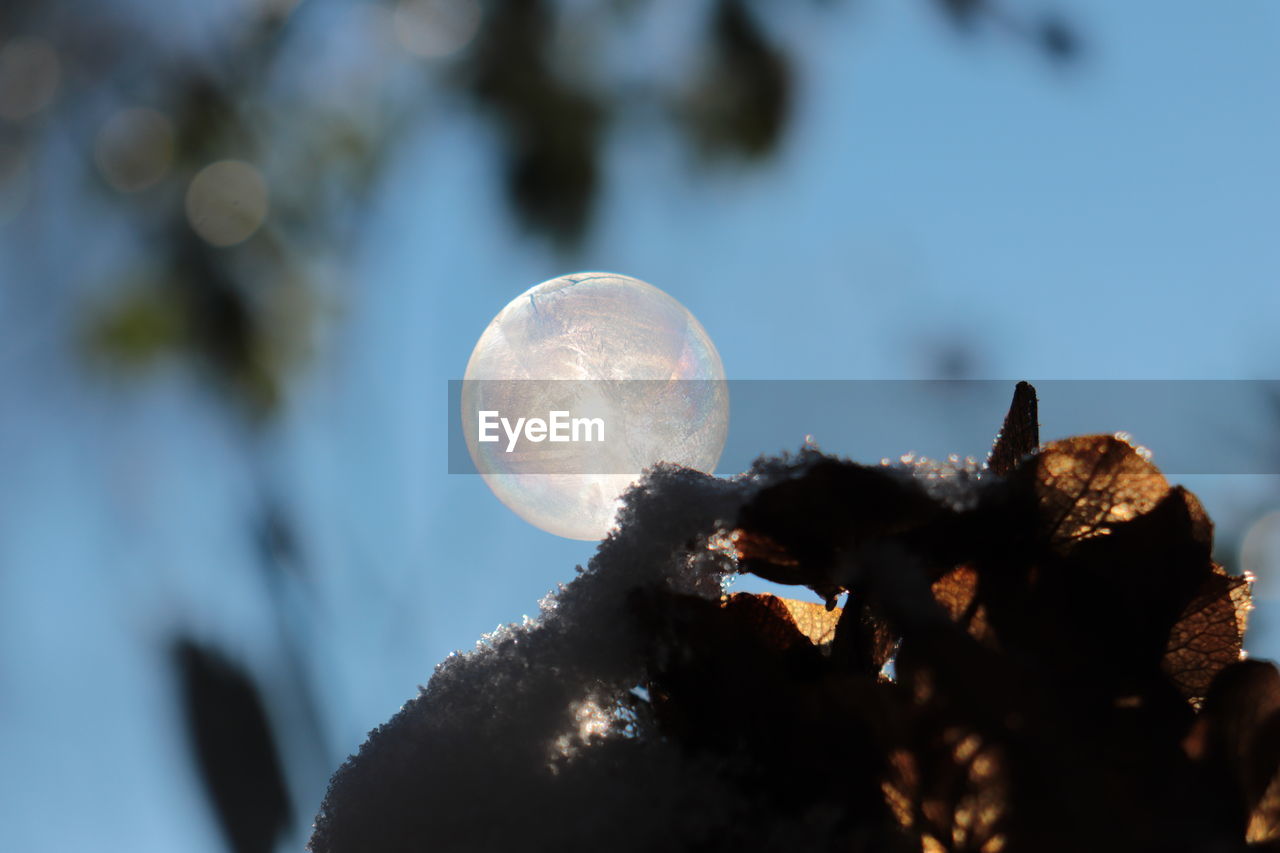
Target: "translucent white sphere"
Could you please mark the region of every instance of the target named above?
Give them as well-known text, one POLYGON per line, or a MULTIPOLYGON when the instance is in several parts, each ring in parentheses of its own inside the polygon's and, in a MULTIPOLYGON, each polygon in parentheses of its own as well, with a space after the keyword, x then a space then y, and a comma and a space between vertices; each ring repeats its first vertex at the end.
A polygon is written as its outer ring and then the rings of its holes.
POLYGON ((612 273, 584 272, 542 282, 514 299, 495 317, 478 340, 467 366, 462 391, 463 430, 473 462, 497 497, 525 520, 558 536, 587 540, 601 539, 613 525, 621 493, 649 467, 661 460, 712 473, 723 449, 728 430, 728 392, 721 360, 707 333, 688 310, 668 294, 638 279, 612 273), (542 443, 536 433, 510 431, 519 418, 546 420, 555 411, 600 424, 606 441, 567 441, 567 420, 559 444, 542 443), (482 425, 482 412, 499 413, 507 424, 498 428, 496 415, 489 416, 491 430, 482 425), (496 382, 475 380, 575 380, 567 382, 496 382))

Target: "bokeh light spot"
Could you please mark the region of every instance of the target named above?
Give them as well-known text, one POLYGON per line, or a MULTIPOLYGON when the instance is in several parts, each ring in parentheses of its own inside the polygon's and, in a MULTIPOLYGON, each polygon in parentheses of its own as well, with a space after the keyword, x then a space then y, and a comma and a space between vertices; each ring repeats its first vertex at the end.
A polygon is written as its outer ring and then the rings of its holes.
POLYGON ((394 14, 394 29, 397 40, 404 49, 416 56, 427 59, 443 58, 458 52, 469 44, 478 31, 481 15, 480 4, 475 0, 402 0, 396 6, 394 14))
POLYGON ((191 226, 199 236, 214 246, 225 247, 240 243, 252 235, 265 221, 269 206, 267 185, 259 170, 246 162, 235 160, 223 160, 208 165, 193 178, 186 194, 186 213, 191 226))
POLYGON ((1241 568, 1255 577, 1253 592, 1254 599, 1263 602, 1280 602, 1280 511, 1275 511, 1264 516, 1251 525, 1244 537, 1240 551, 1241 568))
POLYGON ((130 108, 118 111, 102 126, 95 141, 94 159, 105 180, 116 190, 127 193, 140 191, 155 184, 167 173, 173 158, 174 134, 172 123, 161 113, 147 108, 130 108))
POLYGON ((42 110, 51 103, 57 91, 60 75, 60 65, 56 51, 44 38, 20 37, 9 40, 0 50, 0 117, 16 121, 26 119, 42 110))

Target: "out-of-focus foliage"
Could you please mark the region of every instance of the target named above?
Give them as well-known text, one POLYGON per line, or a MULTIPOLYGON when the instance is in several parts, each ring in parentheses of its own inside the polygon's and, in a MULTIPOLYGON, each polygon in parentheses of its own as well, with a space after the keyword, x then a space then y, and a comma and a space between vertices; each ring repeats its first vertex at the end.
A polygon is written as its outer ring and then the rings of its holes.
POLYGON ((178 638, 171 651, 181 690, 181 701, 188 723, 188 732, 204 786, 229 845, 235 853, 270 853, 291 820, 292 808, 279 753, 259 690, 245 672, 220 654, 188 638, 178 638))
POLYGON ((1280 838, 1280 676, 1270 663, 1241 660, 1249 598, 1247 580, 1229 575, 1209 557, 1213 527, 1193 495, 1168 483, 1141 450, 1114 436, 1084 436, 1038 446, 1034 390, 1021 385, 987 467, 919 462, 903 467, 864 466, 807 450, 794 459, 764 460, 737 482, 661 469, 634 490, 620 530, 603 544, 586 573, 547 602, 539 622, 500 633, 475 653, 442 663, 428 687, 368 741, 335 777, 311 842, 315 852, 497 849, 957 851, 1240 850, 1280 838), (728 571, 751 572, 818 591, 828 606, 754 594, 719 595, 717 581, 728 571))
MULTIPOLYGON (((332 311, 326 277, 359 233, 366 202, 423 108, 459 101, 474 106, 500 131, 503 182, 513 211, 527 228, 569 252, 587 236, 597 198, 608 186, 602 155, 613 126, 668 123, 704 159, 762 159, 782 144, 794 94, 794 46, 771 33, 773 21, 824 13, 820 7, 747 0, 699 0, 700 34, 685 62, 638 68, 613 61, 660 8, 644 1, 567 3, 550 0, 263 0, 235 5, 193 4, 172 15, 163 5, 19 0, 0 11, 0 222, 23 205, 46 138, 65 130, 74 143, 73 163, 59 163, 58 170, 81 174, 85 201, 118 231, 125 251, 117 269, 101 269, 87 338, 90 352, 120 366, 140 366, 170 353, 190 357, 236 403, 257 419, 277 409, 288 370, 306 356, 314 326, 332 311)), ((939 7, 966 24, 983 18, 1042 45, 1049 56, 1070 55, 1075 38, 1061 24, 1038 24, 992 2, 939 3, 939 7)))

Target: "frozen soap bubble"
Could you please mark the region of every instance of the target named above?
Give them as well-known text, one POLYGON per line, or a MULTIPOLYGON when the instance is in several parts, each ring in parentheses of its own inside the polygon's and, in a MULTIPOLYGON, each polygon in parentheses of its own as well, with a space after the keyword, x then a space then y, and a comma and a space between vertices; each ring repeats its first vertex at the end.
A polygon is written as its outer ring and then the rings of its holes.
POLYGON ((613 525, 620 495, 648 467, 662 460, 711 473, 723 449, 728 429, 728 392, 721 360, 708 334, 688 310, 668 294, 638 279, 611 273, 590 272, 567 275, 541 283, 512 300, 484 330, 468 362, 462 388, 462 429, 474 465, 500 500, 525 520, 544 530, 570 539, 601 539, 613 525))

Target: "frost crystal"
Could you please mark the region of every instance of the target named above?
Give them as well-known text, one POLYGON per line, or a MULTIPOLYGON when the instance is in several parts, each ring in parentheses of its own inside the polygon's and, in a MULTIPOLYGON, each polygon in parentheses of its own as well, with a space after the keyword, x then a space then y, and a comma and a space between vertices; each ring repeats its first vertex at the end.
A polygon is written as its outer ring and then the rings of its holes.
POLYGON ((643 642, 629 613, 628 597, 649 588, 719 599, 725 562, 701 559, 689 549, 733 513, 759 474, 727 481, 684 469, 659 467, 629 494, 619 528, 603 543, 585 571, 543 600, 539 619, 497 629, 470 654, 452 656, 438 666, 428 686, 370 738, 334 777, 310 846, 313 851, 465 851, 510 849, 515 838, 535 849, 599 847, 606 826, 628 826, 625 832, 609 832, 609 850, 657 849, 666 833, 664 819, 687 824, 729 805, 716 802, 714 781, 701 769, 659 741, 641 743, 626 736, 628 698, 641 679, 643 642))

